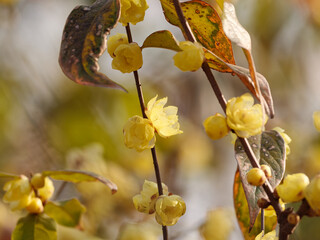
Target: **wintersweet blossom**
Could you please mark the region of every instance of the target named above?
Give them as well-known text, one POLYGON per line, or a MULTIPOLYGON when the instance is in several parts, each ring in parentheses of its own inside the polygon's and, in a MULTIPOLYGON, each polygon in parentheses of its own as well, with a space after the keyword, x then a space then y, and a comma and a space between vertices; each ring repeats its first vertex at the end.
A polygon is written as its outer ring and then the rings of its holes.
POLYGON ((129 44, 128 39, 126 34, 119 33, 117 34, 112 36, 108 39, 107 44, 107 50, 110 56, 113 58, 115 57, 114 52, 119 45, 124 44, 129 44))
POLYGON ((276 236, 276 231, 274 230, 270 232, 268 232, 268 233, 264 235, 264 231, 263 230, 260 234, 256 236, 255 240, 276 240, 280 239, 276 236))
POLYGON ((141 68, 143 63, 143 61, 141 49, 137 43, 131 43, 129 44, 121 44, 117 46, 113 53, 114 57, 112 63, 112 67, 113 69, 121 71, 123 73, 129 73, 137 70, 141 68))
POLYGON ((149 7, 146 1, 147 0, 120 0, 121 10, 121 12, 119 22, 123 24, 125 27, 128 23, 135 24, 139 22, 144 20, 145 12, 149 7))
POLYGON ((227 121, 228 126, 236 132, 239 137, 247 138, 261 133, 264 126, 267 120, 266 115, 264 120, 263 115, 262 108, 260 104, 254 104, 254 100, 252 96, 248 93, 246 93, 239 97, 231 98, 227 103, 226 109, 227 121))
POLYGON ((156 213, 155 217, 157 222, 161 225, 166 226, 171 226, 177 223, 177 222, 182 215, 184 215, 185 211, 186 211, 186 207, 185 203, 181 197, 177 195, 172 195, 168 196, 162 195, 157 200, 155 210, 156 208, 156 213))
POLYGON ((50 198, 51 198, 54 192, 54 186, 52 180, 47 177, 45 177, 44 180, 44 186, 40 188, 37 190, 39 198, 40 198, 42 202, 44 202, 50 198))
POLYGON ((31 201, 33 192, 32 189, 31 185, 28 178, 26 176, 22 175, 18 178, 10 181, 6 183, 5 184, 3 188, 6 192, 4 195, 3 200, 5 203, 9 203, 10 209, 13 211, 22 209, 29 205, 31 201))
POLYGON ((281 199, 286 203, 295 202, 302 200, 304 197, 304 191, 305 189, 309 183, 309 178, 303 173, 296 173, 298 174, 287 175, 284 179, 283 183, 277 186, 276 190, 281 199))
MULTIPOLYGON (((155 212, 155 205, 157 200, 159 196, 157 184, 156 183, 151 181, 145 180, 144 184, 143 185, 143 190, 138 194, 133 197, 133 202, 136 209, 140 212, 151 214, 155 212)), ((162 182, 163 193, 168 196, 168 187, 164 184, 162 182)))
POLYGON ((183 41, 179 43, 179 48, 183 50, 178 52, 177 52, 175 56, 173 57, 174 63, 174 65, 183 71, 195 71, 199 69, 201 67, 204 60, 204 53, 203 48, 201 44, 197 42, 194 43, 189 41, 183 41))
POLYGON ((313 120, 315 128, 319 131, 320 131, 320 111, 315 111, 313 114, 313 120))
POLYGON ((230 210, 225 208, 218 208, 208 212, 206 218, 205 222, 200 228, 200 232, 204 239, 207 240, 224 240, 229 239, 229 237, 231 233, 234 228, 233 218, 231 208, 230 210))
POLYGON ((315 212, 319 217, 320 215, 320 175, 316 175, 312 180, 309 185, 305 188, 304 192, 306 199, 310 206, 315 212))
POLYGON ((206 119, 203 123, 203 125, 207 134, 211 139, 216 140, 222 138, 228 134, 230 130, 227 124, 226 118, 222 115, 218 113, 217 113, 213 116, 211 116, 206 119))
POLYGON ((164 106, 167 102, 167 97, 157 100, 157 96, 148 101, 147 108, 145 112, 148 118, 152 123, 158 134, 162 137, 166 138, 177 134, 181 134, 182 132, 180 129, 180 125, 178 121, 178 117, 177 114, 178 108, 174 106, 172 106, 164 107, 164 106))
POLYGON ((154 147, 155 143, 154 126, 153 128, 152 122, 148 119, 146 119, 136 115, 136 116, 131 117, 125 125, 123 130, 124 136, 124 141, 125 145, 129 148, 134 148, 138 151, 142 151, 154 147))
POLYGON ((40 198, 36 197, 33 197, 30 202, 28 206, 27 205, 26 209, 28 212, 37 214, 43 212, 44 208, 43 204, 40 198))

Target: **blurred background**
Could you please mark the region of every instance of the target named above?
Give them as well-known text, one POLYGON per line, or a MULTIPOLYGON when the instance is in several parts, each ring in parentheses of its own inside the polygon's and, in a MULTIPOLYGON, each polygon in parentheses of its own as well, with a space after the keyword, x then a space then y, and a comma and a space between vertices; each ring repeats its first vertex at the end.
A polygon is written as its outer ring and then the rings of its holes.
MULTIPOLYGON (((132 197, 140 192, 145 179, 154 180, 151 153, 147 151, 140 153, 123 147, 122 127, 129 117, 141 113, 132 75, 118 72, 112 69, 110 57, 104 54, 99 61, 102 72, 128 89, 129 93, 108 89, 78 85, 65 77, 58 64, 58 56, 64 23, 71 10, 78 4, 90 4, 94 1, 67 0, 0 0, 0 171, 27 175, 49 169, 76 169, 89 170, 107 177, 118 185, 119 192, 112 196, 107 188, 96 183, 66 186, 57 199, 65 199, 77 196, 87 207, 81 230, 77 229, 59 228, 59 239, 116 239, 121 225, 131 222, 141 222, 153 225, 155 220, 137 212, 132 204, 132 197)), ((252 36, 253 52, 257 70, 267 78, 273 95, 276 115, 267 125, 267 130, 279 126, 292 138, 286 173, 304 172, 311 178, 320 171, 320 137, 312 123, 312 112, 320 109, 320 0, 239 0, 234 1, 239 20, 252 36)), ((169 98, 168 104, 178 106, 180 123, 183 134, 164 140, 157 138, 157 150, 163 181, 169 186, 169 191, 182 196, 187 203, 187 212, 175 226, 168 228, 172 239, 196 240, 202 238, 197 230, 204 221, 207 212, 218 207, 233 208, 232 189, 236 163, 230 137, 213 142, 207 137, 201 123, 209 116, 222 111, 203 72, 183 73, 173 65, 172 57, 175 53, 167 50, 143 49, 144 64, 139 72, 147 102, 156 95, 169 98)), ((134 41, 141 45, 146 37, 154 31, 168 29, 181 41, 183 40, 180 30, 165 21, 159 1, 149 0, 145 20, 132 27, 134 41)), ((214 72, 217 79, 227 99, 247 92, 237 77, 214 72)), ((9 212, 8 207, 0 201, 0 240, 10 239, 10 234, 20 214, 9 212)), ((304 219, 292 239, 320 239, 319 219, 304 219)), ((234 45, 234 53, 237 64, 246 67, 246 62, 241 50, 234 45)), ((230 239, 243 239, 234 216, 233 217, 235 227, 230 239)), ((120 23, 110 34, 126 32, 120 23)), ((0 180, 0 196, 3 196, 2 186, 5 180, 0 180)), ((58 190, 62 182, 55 182, 58 190)))

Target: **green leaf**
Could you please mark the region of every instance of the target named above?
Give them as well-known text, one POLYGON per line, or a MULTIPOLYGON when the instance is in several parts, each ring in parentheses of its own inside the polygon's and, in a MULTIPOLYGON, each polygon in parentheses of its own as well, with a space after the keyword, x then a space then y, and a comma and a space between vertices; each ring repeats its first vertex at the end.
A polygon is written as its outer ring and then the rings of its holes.
POLYGON ((116 184, 105 178, 94 173, 86 171, 70 170, 62 170, 58 171, 45 171, 42 173, 44 176, 48 176, 52 178, 52 179, 59 180, 76 183, 83 182, 91 182, 98 181, 108 186, 111 190, 113 194, 117 192, 117 188, 116 184))
MULTIPOLYGON (((223 62, 234 64, 235 62, 233 56, 232 46, 230 41, 225 34, 223 30, 221 20, 219 16, 213 7, 204 1, 196 0, 181 3, 181 5, 184 15, 190 26, 198 42, 199 42, 206 48, 223 60, 223 62)), ((177 16, 173 2, 173 0, 161 0, 162 7, 164 11, 165 16, 168 22, 179 27, 183 32, 183 29, 177 16)), ((212 61, 210 67, 218 71, 225 72, 232 72, 229 68, 223 65, 215 65, 215 61, 212 61)))
POLYGON ((159 48, 163 48, 176 51, 181 51, 180 46, 179 48, 179 43, 175 38, 171 32, 167 30, 162 30, 164 31, 158 31, 153 33, 146 38, 143 44, 142 48, 154 47, 159 48))
MULTIPOLYGON (((270 166, 272 174, 272 178, 269 179, 269 182, 272 188, 275 188, 282 180, 285 169, 285 144, 283 139, 279 133, 273 130, 269 131, 266 131, 259 135, 248 138, 251 147, 256 157, 261 165, 264 164, 270 166)), ((246 179, 246 174, 252 167, 243 147, 238 139, 235 144, 235 155, 240 171, 240 176, 241 180, 249 207, 250 217, 250 226, 254 226, 253 225, 258 214, 260 209, 257 204, 257 200, 263 197, 268 199, 262 187, 256 187, 249 184, 246 179)))
POLYGON ((75 227, 79 225, 82 214, 86 211, 86 208, 76 199, 73 199, 69 200, 57 203, 51 201, 46 204, 44 210, 45 213, 56 221, 58 224, 69 227, 75 227))
POLYGON ((12 240, 57 240, 56 224, 54 220, 45 216, 41 214, 41 215, 30 214, 25 217, 21 218, 20 218, 12 234, 12 240))
MULTIPOLYGON (((239 170, 237 170, 235 174, 233 190, 234 206, 237 219, 238 223, 243 234, 245 240, 254 240, 257 235, 261 232, 261 214, 258 215, 257 219, 252 227, 250 223, 249 210, 247 202, 245 193, 241 182, 239 170)), ((265 231, 266 233, 273 230, 277 223, 277 216, 265 216, 265 231)))
POLYGON ((106 38, 110 31, 116 24, 118 22, 120 7, 119 0, 96 0, 92 6, 79 6, 73 9, 67 20, 64 28, 60 51, 59 62, 62 69, 67 77, 79 84, 86 85, 100 86, 125 90, 124 88, 111 80, 105 75, 99 72, 98 59, 106 49, 106 38))
POLYGON ((0 178, 11 178, 16 179, 20 177, 19 175, 12 174, 0 172, 0 178))

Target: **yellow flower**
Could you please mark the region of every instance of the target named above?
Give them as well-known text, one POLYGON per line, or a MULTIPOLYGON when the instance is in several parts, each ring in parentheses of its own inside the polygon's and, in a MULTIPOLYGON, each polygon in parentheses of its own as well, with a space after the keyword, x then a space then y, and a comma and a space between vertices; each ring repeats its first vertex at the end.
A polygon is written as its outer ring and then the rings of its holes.
POLYGON ((40 198, 34 197, 31 200, 31 201, 27 207, 26 206, 26 210, 30 212, 30 213, 34 213, 37 214, 43 212, 44 209, 43 204, 40 198))
POLYGON ((276 187, 277 192, 280 197, 285 203, 296 202, 302 200, 304 197, 304 191, 306 187, 309 183, 309 179, 305 174, 301 173, 296 173, 298 174, 287 175, 284 179, 283 183, 276 187))
POLYGON ((283 140, 284 139, 286 151, 286 156, 290 154, 290 149, 289 144, 292 140, 291 139, 285 132, 285 130, 279 127, 276 127, 272 129, 276 131, 282 136, 283 140))
POLYGON ((123 130, 124 134, 124 141, 125 145, 129 148, 134 148, 138 151, 142 151, 146 149, 154 147, 155 143, 154 127, 152 125, 151 121, 148 119, 143 118, 139 116, 132 116, 125 125, 123 130))
POLYGON ((38 189, 38 195, 40 199, 44 202, 49 199, 53 195, 54 191, 54 186, 52 180, 51 180, 47 177, 45 177, 44 180, 44 185, 43 187, 38 189))
POLYGON ((200 228, 200 232, 202 236, 205 240, 224 240, 229 239, 230 234, 234 228, 234 225, 232 217, 232 211, 228 209, 224 208, 219 208, 208 212, 207 215, 205 222, 200 228))
POLYGON ((186 211, 186 207, 185 203, 181 197, 177 195, 172 195, 168 196, 162 195, 157 199, 156 204, 156 214, 155 216, 157 221, 160 225, 167 226, 171 226, 177 223, 177 222, 182 215, 184 215, 185 211, 186 211))
POLYGON ((183 71, 195 71, 199 69, 201 67, 204 60, 204 53, 202 45, 198 43, 197 42, 193 43, 189 41, 184 41, 179 43, 179 47, 183 50, 179 52, 173 57, 174 63, 174 65, 183 71))
POLYGON ((135 24, 139 22, 144 20, 145 12, 149 7, 146 2, 145 0, 120 0, 121 10, 121 12, 119 22, 123 24, 123 26, 125 26, 129 23, 135 24))
POLYGON ((278 240, 278 237, 276 235, 276 231, 274 230, 270 232, 264 235, 263 236, 264 232, 263 230, 259 235, 256 236, 255 240, 278 240))
POLYGON ((217 113, 213 116, 211 116, 206 119, 203 123, 203 125, 207 134, 211 139, 216 140, 221 138, 227 135, 230 130, 227 124, 226 118, 222 115, 218 113, 217 113))
POLYGON ((246 176, 247 180, 250 185, 256 186, 260 186, 264 184, 266 180, 267 179, 265 174, 263 170, 259 168, 253 168, 249 170, 246 176))
POLYGON ((313 120, 315 128, 319 131, 320 131, 320 111, 315 111, 313 114, 313 120))
POLYGON ((120 228, 120 232, 118 237, 117 240, 157 240, 160 234, 159 230, 155 225, 146 223, 139 223, 135 224, 133 223, 131 224, 127 224, 120 228))
POLYGON ((305 196, 310 206, 315 212, 316 214, 320 216, 320 175, 318 175, 314 177, 309 185, 304 189, 305 196))
POLYGON ((183 133, 180 129, 179 130, 180 126, 177 114, 178 108, 174 106, 169 106, 164 108, 164 106, 167 102, 167 97, 157 100, 157 96, 148 101, 147 108, 145 112, 148 118, 152 123, 157 132, 160 136, 165 138, 174 135, 183 133))
POLYGON ((26 176, 22 175, 21 174, 20 178, 12 180, 6 183, 3 188, 6 192, 3 198, 4 203, 9 203, 10 209, 14 211, 22 209, 26 207, 31 201, 32 196, 33 192, 29 180, 26 176))
POLYGON ((262 108, 260 104, 254 104, 254 100, 252 96, 248 93, 247 93, 239 97, 230 99, 227 103, 226 109, 227 121, 228 126, 236 132, 239 137, 246 138, 262 133, 262 129, 268 119, 265 115, 265 120, 263 119, 262 108))
POLYGON ((120 71, 123 73, 129 73, 137 70, 141 68, 143 63, 142 53, 140 48, 137 43, 131 43, 129 44, 120 44, 114 51, 113 55, 115 56, 113 59, 112 64, 112 68, 120 71))
MULTIPOLYGON (((155 212, 155 205, 158 198, 159 197, 157 184, 154 182, 150 182, 152 181, 145 180, 145 181, 143 185, 143 189, 140 193, 133 197, 133 202, 136 209, 140 212, 151 214, 155 212)), ((162 183, 163 192, 166 196, 168 193, 168 189, 166 185, 162 183)))
POLYGON ((114 52, 119 45, 124 44, 128 44, 128 39, 126 34, 123 34, 119 33, 115 35, 110 37, 107 42, 107 50, 110 56, 113 58, 115 57, 114 52))

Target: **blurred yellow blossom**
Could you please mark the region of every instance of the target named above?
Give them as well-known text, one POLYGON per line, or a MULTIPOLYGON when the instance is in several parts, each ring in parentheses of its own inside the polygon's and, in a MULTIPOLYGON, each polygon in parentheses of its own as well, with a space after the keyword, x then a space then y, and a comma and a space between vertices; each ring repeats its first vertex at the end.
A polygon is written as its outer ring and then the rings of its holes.
POLYGON ((9 203, 10 209, 14 211, 15 210, 19 210, 24 208, 30 204, 32 197, 33 193, 31 185, 28 178, 26 176, 22 175, 17 179, 15 179, 10 181, 5 184, 3 188, 6 192, 3 198, 4 203, 9 203))
MULTIPOLYGON (((151 181, 145 180, 144 184, 143 185, 143 190, 138 194, 133 197, 133 202, 136 209, 140 212, 151 214, 155 212, 155 205, 158 198, 159 197, 157 183, 151 181)), ((163 194, 168 195, 168 189, 166 185, 162 183, 163 193, 163 194)))
POLYGON ((114 51, 114 56, 112 63, 112 68, 120 71, 123 73, 129 73, 137 70, 141 68, 143 63, 143 61, 141 49, 137 43, 130 43, 128 44, 120 44, 114 51))
POLYGON ((119 45, 124 44, 128 44, 128 39, 126 34, 118 33, 118 34, 111 36, 107 41, 107 50, 109 54, 112 58, 115 57, 114 52, 119 45))
POLYGON ((149 7, 146 2, 146 0, 120 0, 121 12, 119 22, 123 24, 125 27, 128 23, 135 24, 139 22, 144 20, 145 12, 149 7))
POLYGON ((316 175, 312 180, 309 185, 305 188, 304 193, 307 200, 310 206, 315 212, 319 217, 320 215, 320 175, 316 175))
POLYGON ((150 223, 132 223, 128 224, 125 224, 120 230, 119 235, 116 240, 157 240, 161 232, 156 226, 150 223))
POLYGON ((152 123, 158 134, 162 137, 166 138, 177 134, 181 134, 182 132, 180 129, 180 125, 178 121, 178 117, 177 114, 178 108, 174 106, 172 106, 164 107, 164 106, 167 102, 167 97, 157 100, 157 96, 156 96, 150 100, 147 105, 147 108, 145 112, 148 118, 152 123))
POLYGON ((298 174, 287 175, 284 179, 283 183, 281 184, 276 187, 277 192, 281 199, 286 203, 294 202, 302 200, 304 197, 304 190, 309 183, 309 178, 303 173, 296 173, 298 174))
POLYGON ((27 207, 26 208, 26 209, 28 212, 37 214, 43 212, 44 209, 43 204, 40 198, 36 197, 33 197, 31 200, 31 201, 27 207))
POLYGON ((284 139, 286 151, 286 156, 290 154, 290 149, 289 144, 292 140, 285 132, 285 130, 279 127, 275 127, 275 128, 272 129, 276 131, 282 136, 283 140, 284 139))
POLYGON ((264 235, 264 231, 263 231, 258 235, 256 236, 255 240, 278 240, 278 237, 276 235, 276 231, 274 230, 264 235))
POLYGON ((151 121, 148 119, 146 119, 136 115, 136 116, 131 117, 125 125, 123 130, 124 136, 124 141, 125 145, 129 148, 134 148, 138 151, 142 151, 146 149, 154 147, 155 141, 156 141, 154 133, 154 128, 151 121))
POLYGON ((180 70, 185 71, 195 71, 199 69, 201 67, 204 60, 204 53, 203 48, 201 44, 197 42, 193 43, 189 41, 184 41, 179 43, 179 47, 183 50, 179 52, 173 57, 174 63, 174 65, 178 67, 180 70))
POLYGON ((239 137, 247 138, 261 133, 264 126, 267 120, 267 117, 263 118, 262 108, 260 104, 254 104, 254 100, 252 96, 248 93, 246 93, 239 97, 231 98, 233 99, 228 100, 226 108, 227 122, 229 127, 235 131, 239 137))
POLYGON ((315 111, 313 114, 313 120, 315 128, 319 131, 320 131, 320 111, 315 111))
POLYGON ((43 187, 38 189, 38 195, 40 199, 44 202, 49 199, 53 195, 54 191, 54 186, 52 180, 47 177, 45 177, 44 180, 44 185, 43 187))
POLYGON ((218 113, 217 113, 213 116, 211 116, 206 119, 203 123, 203 125, 207 134, 211 139, 216 140, 221 138, 225 136, 229 133, 230 130, 227 124, 226 118, 222 115, 218 113))
POLYGON ((200 228, 200 232, 204 240, 224 240, 229 239, 229 237, 231 233, 234 228, 234 224, 232 218, 232 212, 230 208, 230 210, 225 208, 218 208, 208 212, 206 218, 205 222, 200 228))
POLYGON ((185 203, 181 197, 177 195, 172 195, 168 196, 162 195, 157 199, 156 204, 156 214, 155 216, 157 221, 160 225, 167 226, 171 226, 177 223, 177 222, 182 215, 184 215, 185 211, 186 211, 186 207, 185 203))

